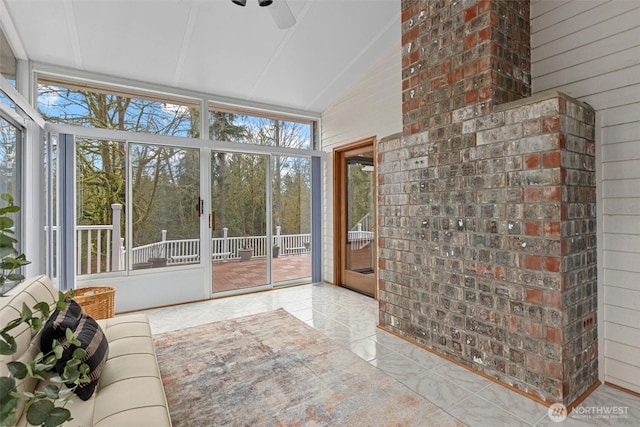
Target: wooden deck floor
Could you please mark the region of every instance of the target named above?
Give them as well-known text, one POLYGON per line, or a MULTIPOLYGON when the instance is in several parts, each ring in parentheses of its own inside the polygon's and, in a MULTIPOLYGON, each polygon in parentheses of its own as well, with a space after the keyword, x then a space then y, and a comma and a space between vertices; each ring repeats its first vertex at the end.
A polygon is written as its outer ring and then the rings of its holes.
MULTIPOLYGON (((264 258, 252 258, 251 260, 243 261, 212 262, 213 292, 218 292, 242 289, 268 284, 267 271, 267 260, 264 258)), ((311 256, 307 254, 296 255, 284 256, 273 259, 272 271, 273 283, 277 283, 299 279, 311 278, 311 256)))

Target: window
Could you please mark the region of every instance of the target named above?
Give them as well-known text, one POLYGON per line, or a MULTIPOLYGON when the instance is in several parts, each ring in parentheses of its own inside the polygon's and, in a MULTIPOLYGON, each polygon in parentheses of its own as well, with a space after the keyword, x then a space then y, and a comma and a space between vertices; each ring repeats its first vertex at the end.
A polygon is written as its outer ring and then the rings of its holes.
MULTIPOLYGON (((16 83, 16 76, 17 60, 4 34, 0 27, 0 74, 15 87, 16 83)), ((3 102, 15 110, 16 106, 1 90, 0 92, 0 102, 3 102)))
POLYGON ((200 154, 198 149, 184 148, 136 143, 129 143, 129 154, 131 173, 132 242, 129 246, 131 251, 131 269, 141 269, 189 264, 198 264, 200 260, 199 200, 200 190, 200 154))
POLYGON ((218 110, 210 110, 209 119, 210 139, 215 140, 286 148, 307 149, 312 149, 312 121, 296 121, 289 119, 285 119, 274 116, 261 116, 249 115, 244 113, 218 110))
MULTIPOLYGON (((22 134, 22 130, 11 122, 0 116, 0 194, 7 194, 11 196, 15 205, 22 206, 20 195, 20 158, 22 134)), ((14 236, 18 241, 16 248, 19 254, 23 251, 20 246, 21 238, 21 220, 25 214, 23 208, 19 213, 10 215, 15 222, 12 228, 15 234, 14 236)), ((7 203, 3 200, 0 205, 4 207, 7 203)), ((0 289, 2 293, 9 289, 0 289)))
POLYGON ((46 121, 88 127, 148 133, 162 135, 195 138, 199 137, 199 103, 171 98, 161 99, 154 97, 129 93, 107 88, 91 87, 79 84, 50 80, 40 77, 38 81, 38 111, 46 121))
MULTIPOLYGON (((85 131, 69 130, 61 147, 68 150, 59 156, 69 162, 71 145, 75 154, 75 187, 66 188, 65 194, 75 193, 75 217, 65 219, 75 222, 75 233, 57 241, 54 226, 49 246, 74 246, 73 266, 67 265, 65 271, 75 269, 72 274, 82 276, 120 271, 134 277, 149 273, 151 268, 189 266, 181 270, 192 271, 203 264, 201 238, 203 214, 216 226, 213 233, 212 244, 224 238, 221 234, 225 228, 227 241, 260 242, 254 246, 256 258, 262 258, 264 270, 257 285, 267 285, 270 271, 279 283, 288 284, 311 275, 310 236, 310 157, 313 149, 315 122, 311 119, 286 117, 277 113, 252 114, 239 110, 209 110, 205 121, 201 122, 202 99, 131 88, 42 74, 37 77, 37 109, 47 122, 85 127, 85 131), (268 255, 275 246, 281 247, 285 256, 294 256, 301 268, 292 273, 286 268, 267 268, 268 255), (202 191, 200 155, 208 150, 211 157, 211 188, 202 191), (123 131, 140 134, 136 136, 117 132, 95 132, 91 128, 123 131), (211 212, 202 212, 206 198, 211 195, 211 212), (205 138, 216 142, 195 141, 208 126, 205 138), (244 145, 230 148, 218 140, 244 145), (269 211, 271 191, 275 207, 269 211), (141 134, 153 134, 162 137, 146 137, 141 134), (181 142, 170 137, 184 137, 181 142), (273 216, 274 224, 267 223, 273 216)), ((226 248, 211 247, 203 251, 212 256, 212 262, 222 264, 236 256, 236 247, 228 242, 226 248)), ((50 148, 51 166, 55 166, 55 143, 50 148)), ((48 224, 55 224, 55 217, 48 224)))
POLYGON ((20 129, 0 116, 0 177, 0 193, 8 193, 13 197, 16 204, 19 204, 18 192, 19 176, 18 168, 19 162, 19 142, 21 138, 21 133, 20 129))

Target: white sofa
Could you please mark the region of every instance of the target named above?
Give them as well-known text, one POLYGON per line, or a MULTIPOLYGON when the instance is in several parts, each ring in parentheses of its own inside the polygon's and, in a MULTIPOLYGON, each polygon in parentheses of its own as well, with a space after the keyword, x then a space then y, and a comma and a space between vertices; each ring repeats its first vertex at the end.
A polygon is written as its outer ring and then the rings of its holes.
MULTIPOLYGON (((109 352, 107 361, 95 392, 89 400, 83 401, 74 396, 67 407, 71 412, 73 420, 64 426, 115 426, 119 427, 128 426, 171 426, 171 420, 156 358, 150 327, 147 316, 143 314, 132 314, 98 321, 106 336, 109 343, 109 352)), ((17 286, 0 299, 0 324, 5 325, 10 321, 20 316, 23 302, 31 308, 39 301, 47 301, 54 308, 58 293, 47 276, 43 275, 25 281, 17 286)), ((19 350, 12 356, 0 356, 0 376, 8 375, 6 363, 11 360, 30 361, 39 350, 39 335, 34 335, 31 329, 25 325, 23 328, 13 330, 19 350)), ((23 383, 22 388, 33 390, 38 386, 37 381, 33 380, 23 383)), ((28 425, 20 407, 18 417, 18 425, 28 425)))

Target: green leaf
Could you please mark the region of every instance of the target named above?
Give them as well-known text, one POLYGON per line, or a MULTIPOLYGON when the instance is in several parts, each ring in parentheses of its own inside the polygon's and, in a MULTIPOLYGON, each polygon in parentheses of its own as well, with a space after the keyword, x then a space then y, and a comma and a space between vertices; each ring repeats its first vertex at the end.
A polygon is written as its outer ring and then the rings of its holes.
POLYGON ((49 357, 48 355, 44 361, 44 364, 48 366, 54 366, 56 362, 58 359, 55 354, 50 354, 49 357))
POLYGON ((0 340, 0 355, 11 355, 15 353, 17 349, 17 346, 13 337, 9 337, 12 339, 7 339, 7 338, 3 336, 4 340, 0 340))
POLYGON ((90 367, 88 364, 84 363, 80 366, 79 372, 80 370, 81 376, 82 374, 85 378, 90 372, 90 367))
POLYGON ((13 247, 18 241, 12 237, 4 235, 5 234, 0 234, 0 258, 4 259, 6 257, 16 255, 18 252, 13 247))
POLYGON ((49 377, 49 381, 53 383, 57 383, 59 384, 64 383, 64 380, 58 375, 57 375, 50 378, 49 377))
POLYGON ((58 299, 56 303, 56 308, 57 308, 62 311, 66 309, 67 305, 66 298, 65 294, 61 291, 59 291, 58 294, 58 299))
POLYGON ((22 281, 25 277, 24 275, 17 273, 12 273, 7 275, 7 280, 12 281, 22 281))
POLYGON ((26 321, 30 320, 33 316, 33 312, 32 311, 26 304, 27 303, 23 303, 21 317, 22 321, 26 321))
POLYGON ((5 339, 5 340, 9 341, 8 337, 14 338, 7 332, 21 325, 23 322, 21 318, 16 318, 18 319, 14 319, 8 323, 7 324, 0 332, 0 333, 5 339))
POLYGON ((37 400, 28 408, 27 413, 27 420, 30 424, 35 425, 42 425, 45 421, 51 412, 55 407, 51 401, 47 400, 37 400))
POLYGON ((59 397, 60 388, 59 387, 52 384, 47 384, 44 388, 44 394, 45 392, 47 398, 54 400, 58 399, 59 397))
POLYGON ((60 407, 55 407, 49 414, 44 424, 44 427, 55 427, 60 425, 71 419, 71 413, 68 409, 60 407))
POLYGON ((13 361, 6 364, 9 371, 13 377, 19 379, 23 379, 27 376, 28 372, 27 367, 24 363, 16 361, 13 361))
POLYGON ((26 368, 28 372, 28 376, 36 379, 43 380, 44 382, 45 379, 42 373, 38 371, 33 369, 30 365, 25 365, 26 368))
POLYGON ((41 301, 34 306, 34 309, 41 312, 43 314, 44 318, 48 318, 50 314, 50 308, 48 303, 41 301))
POLYGON ((0 212, 0 213, 4 214, 9 213, 16 213, 20 211, 20 207, 19 206, 11 205, 12 206, 7 206, 1 209, 0 212))
POLYGON ((81 362, 80 360, 71 358, 73 359, 68 360, 66 364, 66 366, 72 367, 76 368, 80 366, 81 362))
POLYGON ((48 373, 47 371, 36 371, 29 375, 33 378, 41 381, 45 381, 47 380, 46 377, 48 373))
POLYGON ((4 377, 0 377, 0 402, 4 402, 10 398, 12 392, 16 392, 16 383, 14 379, 10 377, 2 376, 4 377))
POLYGON ((0 199, 1 199, 7 202, 8 205, 11 206, 13 205, 13 200, 14 200, 11 194, 7 193, 1 193, 0 195, 0 199))
POLYGON ((79 377, 79 373, 77 367, 77 366, 72 365, 71 361, 67 363, 65 367, 62 375, 63 379, 70 381, 73 381, 79 377))
POLYGON ((40 330, 41 329, 43 325, 41 319, 37 318, 33 318, 31 324, 32 329, 36 332, 40 330))
POLYGON ((7 427, 14 426, 15 424, 16 405, 11 401, 0 401, 1 406, 0 407, 0 427, 7 427))
POLYGON ((84 359, 87 355, 87 353, 85 349, 81 348, 76 348, 78 349, 74 350, 72 357, 73 359, 80 360, 84 359))
POLYGON ((57 360, 61 359, 64 351, 64 348, 56 340, 56 342, 53 349, 52 350, 57 360))
POLYGON ((51 369, 50 367, 42 364, 36 364, 35 368, 33 371, 33 376, 42 379, 48 375, 48 373, 51 369))
POLYGON ((6 216, 0 216, 0 228, 4 229, 8 229, 14 226, 14 221, 10 218, 6 216))
POLYGON ((8 377, 0 377, 0 427, 11 426, 15 425, 15 418, 16 410, 19 399, 16 395, 15 381, 8 377))
POLYGON ((69 328, 68 327, 65 331, 65 336, 67 341, 71 342, 75 339, 73 331, 69 328))
POLYGON ((0 408, 0 426, 5 427, 10 427, 15 425, 16 415, 16 410, 15 406, 10 406, 8 402, 2 401, 3 405, 0 408))

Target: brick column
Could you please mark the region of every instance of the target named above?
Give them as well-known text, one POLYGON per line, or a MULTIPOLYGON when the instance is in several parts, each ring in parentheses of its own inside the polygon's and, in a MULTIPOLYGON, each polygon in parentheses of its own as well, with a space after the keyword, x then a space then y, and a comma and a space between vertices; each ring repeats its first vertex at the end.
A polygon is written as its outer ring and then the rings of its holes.
POLYGON ((436 0, 402 0, 403 134, 409 135, 429 130, 433 140, 448 136, 446 128, 452 124, 451 112, 462 107, 476 105, 478 115, 498 104, 526 97, 530 94, 529 1, 495 0, 466 1, 436 0))
POLYGON ((381 326, 520 390, 541 401, 571 403, 597 381, 595 191, 594 152, 594 110, 562 94, 552 93, 524 99, 529 93, 529 1, 485 0, 403 0, 403 138, 380 141, 378 151, 379 293, 381 326))

